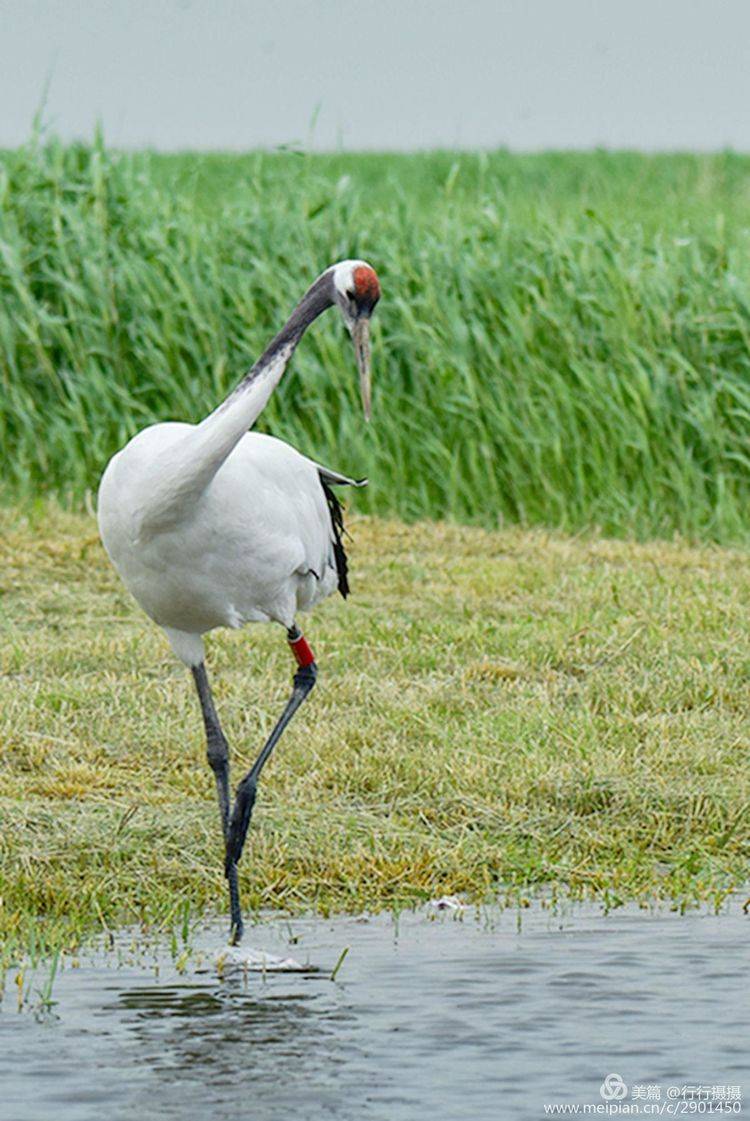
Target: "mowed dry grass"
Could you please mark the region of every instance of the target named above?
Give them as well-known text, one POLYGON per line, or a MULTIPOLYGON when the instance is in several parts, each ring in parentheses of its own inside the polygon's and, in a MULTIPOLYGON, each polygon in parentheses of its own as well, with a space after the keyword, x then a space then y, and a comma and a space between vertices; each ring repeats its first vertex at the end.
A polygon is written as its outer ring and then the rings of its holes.
MULTIPOLYGON (((320 662, 320 681, 265 772, 241 874, 247 907, 355 909, 406 905, 440 893, 463 892, 473 898, 522 896, 542 886, 599 896, 607 903, 656 896, 715 903, 747 878, 750 721, 750 561, 744 552, 670 544, 643 545, 518 530, 495 532, 433 524, 408 525, 351 516, 352 598, 329 600, 305 625, 320 662)), ((226 906, 213 778, 206 764, 199 712, 189 676, 123 589, 103 554, 92 519, 42 505, 31 513, 7 510, 0 515, 2 618, 0 657, 2 799, 0 932, 6 941, 75 939, 85 930, 132 921, 159 923, 226 906)), ((209 638, 209 666, 238 776, 254 756, 287 696, 293 667, 280 629, 254 627, 209 638)))

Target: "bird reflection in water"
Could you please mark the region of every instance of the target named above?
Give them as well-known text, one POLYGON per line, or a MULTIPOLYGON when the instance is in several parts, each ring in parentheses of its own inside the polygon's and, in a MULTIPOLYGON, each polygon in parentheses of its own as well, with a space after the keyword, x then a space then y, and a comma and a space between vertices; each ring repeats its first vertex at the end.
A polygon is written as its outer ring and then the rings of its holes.
POLYGON ((352 1012, 337 1005, 335 991, 331 995, 298 986, 294 992, 267 992, 263 982, 253 977, 250 990, 240 978, 216 987, 195 985, 131 988, 118 993, 113 1011, 123 1012, 127 1034, 137 1049, 139 1060, 168 1077, 171 1071, 180 1083, 194 1079, 204 1090, 209 1074, 212 1088, 231 1083, 235 1097, 238 1077, 244 1076, 256 1086, 283 1081, 285 1091, 299 1102, 300 1085, 310 1079, 323 1086, 357 1050, 350 1044, 347 1026, 355 1020, 352 1012))

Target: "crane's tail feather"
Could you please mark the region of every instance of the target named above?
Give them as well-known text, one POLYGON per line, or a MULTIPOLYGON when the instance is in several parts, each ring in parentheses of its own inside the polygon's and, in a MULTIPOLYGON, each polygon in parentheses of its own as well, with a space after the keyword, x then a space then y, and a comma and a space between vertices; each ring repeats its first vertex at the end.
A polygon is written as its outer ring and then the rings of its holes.
POLYGON ((368 485, 368 478, 356 479, 349 477, 322 465, 311 461, 316 468, 324 485, 333 486, 344 485, 358 487, 363 487, 368 485))
POLYGON ((347 597, 350 590, 348 580, 348 563, 343 543, 343 536, 346 531, 344 525, 342 504, 332 490, 328 480, 331 476, 323 469, 319 469, 319 476, 329 509, 333 538, 332 543, 335 563, 338 579, 338 590, 343 598, 347 597))

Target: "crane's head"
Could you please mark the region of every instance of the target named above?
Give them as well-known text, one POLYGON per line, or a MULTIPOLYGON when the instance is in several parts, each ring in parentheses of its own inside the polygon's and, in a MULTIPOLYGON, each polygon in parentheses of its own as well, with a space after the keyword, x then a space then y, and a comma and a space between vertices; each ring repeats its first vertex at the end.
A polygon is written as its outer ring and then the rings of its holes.
POLYGON ((335 300, 353 340, 360 378, 360 387, 365 418, 369 421, 371 412, 370 365, 370 317, 380 297, 380 287, 377 275, 370 265, 360 260, 346 260, 332 267, 335 300))

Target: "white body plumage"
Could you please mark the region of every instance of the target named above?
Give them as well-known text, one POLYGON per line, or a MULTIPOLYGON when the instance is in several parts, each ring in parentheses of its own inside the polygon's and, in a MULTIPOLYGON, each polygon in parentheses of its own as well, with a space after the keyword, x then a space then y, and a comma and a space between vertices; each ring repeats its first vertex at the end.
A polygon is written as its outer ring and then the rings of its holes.
POLYGON ((181 442, 183 452, 190 447, 191 425, 159 424, 138 434, 108 465, 99 491, 99 523, 103 543, 121 578, 144 611, 165 630, 176 654, 189 665, 197 665, 203 658, 202 634, 218 626, 239 627, 249 622, 275 621, 291 628, 297 612, 308 609, 338 588, 331 520, 317 465, 284 442, 269 436, 248 432, 242 437, 204 491, 185 504, 181 518, 154 526, 148 519, 149 481, 166 453, 181 442))

